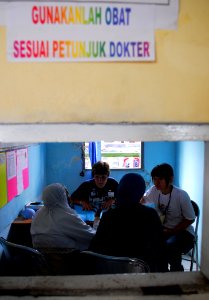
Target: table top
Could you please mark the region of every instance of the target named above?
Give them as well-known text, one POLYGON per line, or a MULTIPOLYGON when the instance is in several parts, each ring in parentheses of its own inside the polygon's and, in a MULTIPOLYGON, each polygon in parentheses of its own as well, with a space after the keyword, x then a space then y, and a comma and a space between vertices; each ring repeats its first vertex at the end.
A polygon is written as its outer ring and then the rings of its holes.
POLYGON ((23 217, 20 216, 16 218, 13 222, 13 224, 31 224, 32 220, 33 219, 26 219, 23 217))

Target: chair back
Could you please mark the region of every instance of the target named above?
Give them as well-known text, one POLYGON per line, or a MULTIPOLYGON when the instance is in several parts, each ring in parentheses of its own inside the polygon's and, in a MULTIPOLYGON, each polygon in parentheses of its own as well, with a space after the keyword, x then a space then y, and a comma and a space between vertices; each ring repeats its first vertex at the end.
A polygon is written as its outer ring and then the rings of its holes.
POLYGON ((200 214, 200 212, 198 204, 192 200, 191 201, 195 214, 196 218, 194 224, 194 244, 192 249, 191 250, 191 258, 183 258, 186 260, 190 260, 190 271, 194 270, 193 269, 194 261, 196 264, 196 270, 197 272, 199 268, 198 267, 199 261, 198 256, 199 258, 198 251, 198 229, 200 214))
POLYGON ((0 275, 7 276, 14 276, 41 275, 45 275, 49 274, 48 266, 46 261, 43 255, 39 251, 29 247, 13 243, 8 241, 2 237, 0 237, 0 243, 3 248, 3 251, 1 259, 1 270, 0 275))
POLYGON ((38 248, 38 249, 44 256, 47 262, 50 269, 50 275, 54 276, 61 275, 76 275, 78 274, 78 270, 80 263, 80 259, 79 254, 80 256, 80 251, 72 248, 38 248))
POLYGON ((191 201, 195 214, 196 217, 194 229, 195 233, 195 237, 197 236, 198 232, 199 219, 200 213, 199 207, 196 202, 195 203, 192 199, 191 201))
POLYGON ((80 274, 91 274, 89 275, 98 274, 109 274, 130 273, 146 273, 150 272, 149 266, 142 260, 141 260, 137 258, 123 257, 119 257, 106 255, 101 254, 90 251, 81 251, 80 256, 80 260, 81 264, 80 265, 82 269, 79 270, 80 274))

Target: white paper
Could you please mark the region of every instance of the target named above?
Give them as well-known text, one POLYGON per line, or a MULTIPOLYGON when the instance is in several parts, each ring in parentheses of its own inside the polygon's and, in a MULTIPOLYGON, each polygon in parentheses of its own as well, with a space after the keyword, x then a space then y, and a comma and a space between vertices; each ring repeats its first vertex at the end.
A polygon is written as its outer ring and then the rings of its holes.
POLYGON ((0 2, 0 26, 5 26, 6 22, 6 11, 8 2, 0 2))
POLYGON ((19 149, 16 151, 17 159, 17 193, 18 195, 22 193, 24 189, 23 180, 23 170, 28 167, 27 156, 27 149, 19 149))
POLYGON ((16 164, 16 155, 15 151, 10 151, 6 153, 7 165, 7 179, 9 180, 15 177, 17 173, 16 164))

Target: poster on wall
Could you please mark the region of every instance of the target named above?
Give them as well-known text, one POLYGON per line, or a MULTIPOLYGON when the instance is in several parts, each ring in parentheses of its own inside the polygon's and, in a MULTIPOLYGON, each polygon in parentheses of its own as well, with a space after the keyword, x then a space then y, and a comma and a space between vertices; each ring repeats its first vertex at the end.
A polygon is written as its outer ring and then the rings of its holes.
POLYGON ((7 186, 8 198, 8 202, 12 200, 16 195, 17 197, 17 175, 16 156, 16 151, 14 150, 12 151, 10 151, 6 152, 6 160, 7 178, 7 186))
POLYGON ((29 185, 29 181, 28 164, 28 152, 27 148, 23 149, 19 149, 16 151, 17 159, 17 193, 18 195, 22 193, 29 185))
POLYGON ((4 206, 7 202, 7 186, 6 169, 6 153, 4 152, 0 152, 0 208, 4 206))
POLYGON ((29 178, 28 157, 28 150, 27 148, 24 148, 20 149, 16 149, 9 151, 6 152, 6 177, 5 181, 7 188, 7 200, 8 202, 18 195, 20 195, 29 185, 29 178))
POLYGON ((155 56, 154 35, 155 5, 136 5, 129 3, 106 3, 96 2, 92 3, 76 2, 10 2, 7 8, 7 57, 9 61, 16 62, 23 62, 27 61, 34 62, 51 62, 104 61, 155 61, 155 56))
POLYGON ((23 191, 24 190, 23 183, 23 174, 22 170, 23 172, 22 165, 22 156, 20 150, 17 150, 16 154, 17 156, 17 195, 20 195, 23 191))

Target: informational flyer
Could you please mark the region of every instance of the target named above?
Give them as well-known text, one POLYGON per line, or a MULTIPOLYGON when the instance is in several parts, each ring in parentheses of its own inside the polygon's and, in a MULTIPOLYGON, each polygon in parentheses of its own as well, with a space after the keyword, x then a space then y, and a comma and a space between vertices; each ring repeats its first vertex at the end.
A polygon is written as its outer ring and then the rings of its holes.
POLYGON ((6 166, 6 153, 4 152, 0 152, 0 208, 4 206, 7 202, 7 187, 6 166))
POLYGON ((16 150, 17 160, 17 191, 18 195, 22 193, 24 189, 26 189, 27 188, 29 184, 28 167, 28 155, 27 148, 23 149, 20 149, 16 150))
POLYGON ((17 197, 17 176, 16 157, 16 151, 14 150, 15 151, 10 151, 6 152, 6 158, 7 176, 7 186, 8 198, 8 202, 12 200, 16 195, 17 197))
POLYGON ((18 194, 21 194, 29 185, 29 181, 28 162, 28 149, 26 148, 22 149, 18 149, 16 152, 17 158, 17 186, 18 194))
MULTIPOLYGON (((21 149, 15 149, 10 151, 6 151, 5 158, 6 156, 5 163, 5 182, 7 189, 7 200, 8 202, 18 195, 20 195, 29 185, 29 177, 28 156, 28 148, 23 148, 21 149)), ((2 159, 2 167, 0 164, 0 168, 2 168, 2 174, 3 172, 4 165, 3 162, 3 157, 2 159)), ((3 183, 3 178, 2 180, 2 185, 3 183)))

